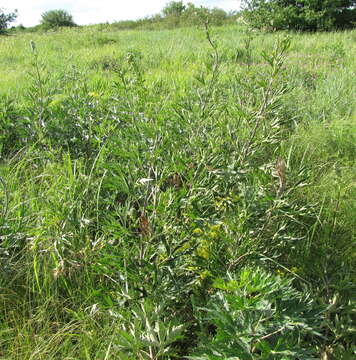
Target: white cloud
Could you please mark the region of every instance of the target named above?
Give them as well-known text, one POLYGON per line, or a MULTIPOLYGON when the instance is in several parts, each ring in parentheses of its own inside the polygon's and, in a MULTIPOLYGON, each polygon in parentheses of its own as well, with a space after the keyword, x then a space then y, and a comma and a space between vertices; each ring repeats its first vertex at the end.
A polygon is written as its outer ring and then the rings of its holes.
MULTIPOLYGON (((159 13, 169 0, 2 0, 0 6, 8 11, 18 9, 18 18, 16 23, 31 26, 38 24, 41 18, 41 14, 46 11, 56 9, 63 9, 72 14, 75 22, 81 25, 106 22, 107 21, 111 22, 119 20, 131 19, 135 19, 159 13)), ((216 6, 228 10, 238 9, 239 4, 239 0, 191 0, 195 5, 216 6)))

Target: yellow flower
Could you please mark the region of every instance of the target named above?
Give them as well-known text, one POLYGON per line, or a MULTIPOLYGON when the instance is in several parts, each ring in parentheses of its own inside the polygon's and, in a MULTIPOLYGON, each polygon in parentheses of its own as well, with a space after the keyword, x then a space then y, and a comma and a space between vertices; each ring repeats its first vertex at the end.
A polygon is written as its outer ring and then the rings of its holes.
POLYGON ((209 235, 210 238, 214 239, 218 238, 218 233, 214 231, 210 231, 208 235, 209 235))
POLYGON ((179 250, 183 252, 184 251, 186 250, 191 246, 189 242, 187 242, 183 244, 179 249, 179 250))
POLYGON ((162 261, 166 260, 168 258, 166 254, 160 254, 159 256, 159 260, 162 261))
POLYGON ((209 244, 205 239, 199 246, 196 250, 197 255, 207 260, 210 258, 210 253, 209 244))
POLYGON ((197 228, 193 230, 193 234, 199 235, 203 234, 203 233, 202 229, 198 228, 197 228))
POLYGON ((211 272, 207 270, 204 271, 199 274, 201 275, 199 275, 201 280, 203 280, 210 276, 211 276, 211 272))
POLYGON ((281 271, 283 270, 277 269, 276 272, 280 277, 284 277, 285 276, 285 272, 281 271))
POLYGON ((96 92, 89 92, 88 95, 95 98, 99 98, 100 96, 101 95, 96 92))
POLYGON ((232 199, 233 200, 231 197, 227 197, 225 198, 217 198, 217 200, 215 202, 215 207, 219 210, 227 210, 232 203, 232 199))
POLYGON ((194 272, 198 270, 198 267, 192 266, 187 266, 186 270, 187 269, 189 271, 190 271, 194 272))
POLYGON ((209 225, 210 230, 213 231, 219 231, 221 229, 222 225, 220 222, 219 224, 209 225))

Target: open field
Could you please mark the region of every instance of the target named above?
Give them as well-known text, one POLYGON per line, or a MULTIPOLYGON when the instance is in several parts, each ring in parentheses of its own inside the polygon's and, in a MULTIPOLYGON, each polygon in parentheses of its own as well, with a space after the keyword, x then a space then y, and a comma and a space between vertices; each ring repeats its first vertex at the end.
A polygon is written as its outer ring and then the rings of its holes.
POLYGON ((46 33, 0 37, 0 314, 0 359, 188 359, 319 359, 352 359, 355 354, 355 319, 356 118, 356 31, 304 34, 258 33, 236 25, 207 30, 190 28, 155 31, 112 31, 111 26, 100 25, 46 33))

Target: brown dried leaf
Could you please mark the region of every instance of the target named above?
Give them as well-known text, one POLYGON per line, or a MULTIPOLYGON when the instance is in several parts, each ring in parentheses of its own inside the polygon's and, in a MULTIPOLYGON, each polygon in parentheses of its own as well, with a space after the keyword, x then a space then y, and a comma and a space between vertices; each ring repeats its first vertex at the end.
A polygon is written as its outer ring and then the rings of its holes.
POLYGON ((142 212, 139 219, 139 231, 142 236, 146 237, 150 236, 152 232, 152 228, 151 227, 148 219, 144 212, 142 212))
POLYGON ((175 173, 171 175, 167 178, 167 185, 175 188, 176 189, 180 189, 183 185, 183 181, 181 175, 177 173, 175 173))
POLYGON ((285 191, 286 183, 286 164, 283 158, 279 158, 277 159, 276 168, 276 173, 279 179, 279 188, 277 194, 279 196, 285 191))

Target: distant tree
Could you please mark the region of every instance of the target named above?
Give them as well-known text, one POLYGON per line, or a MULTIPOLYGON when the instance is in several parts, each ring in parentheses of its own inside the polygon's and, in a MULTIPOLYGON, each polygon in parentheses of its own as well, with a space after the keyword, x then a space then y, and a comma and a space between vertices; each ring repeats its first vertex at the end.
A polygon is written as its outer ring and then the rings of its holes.
POLYGON ((209 17, 212 24, 217 25, 223 25, 224 21, 227 19, 228 15, 223 9, 218 8, 214 7, 216 8, 211 9, 209 13, 209 17))
POLYGON ((182 1, 171 1, 164 7, 162 11, 164 16, 169 17, 169 16, 180 17, 183 13, 186 8, 182 1))
POLYGON ((41 23, 43 27, 47 29, 61 27, 69 27, 78 26, 74 23, 72 15, 70 15, 67 11, 63 10, 51 10, 42 14, 42 16, 41 23))
POLYGON ((169 28, 173 28, 178 26, 181 24, 182 16, 186 8, 186 7, 183 3, 183 1, 170 1, 162 10, 164 22, 169 28))
POLYGON ((253 27, 280 30, 289 30, 289 29, 306 31, 325 30, 348 28, 354 27, 356 20, 356 0, 243 0, 244 8, 244 17, 253 27))
POLYGON ((11 13, 5 13, 3 9, 0 8, 0 34, 4 34, 10 23, 14 21, 17 17, 17 10, 11 13))
POLYGON ((16 26, 11 26, 11 28, 9 28, 9 32, 13 33, 25 31, 26 29, 26 27, 22 24, 20 24, 16 26))
POLYGON ((196 6, 192 3, 188 3, 182 15, 182 19, 184 24, 187 25, 196 25, 201 24, 205 22, 208 16, 208 9, 201 7, 203 6, 199 7, 196 6))
POLYGON ((204 24, 207 20, 213 25, 218 25, 216 26, 222 25, 227 18, 228 17, 227 13, 223 10, 216 7, 212 9, 205 7, 201 6, 197 7, 193 3, 188 2, 181 18, 184 25, 199 25, 204 24))

